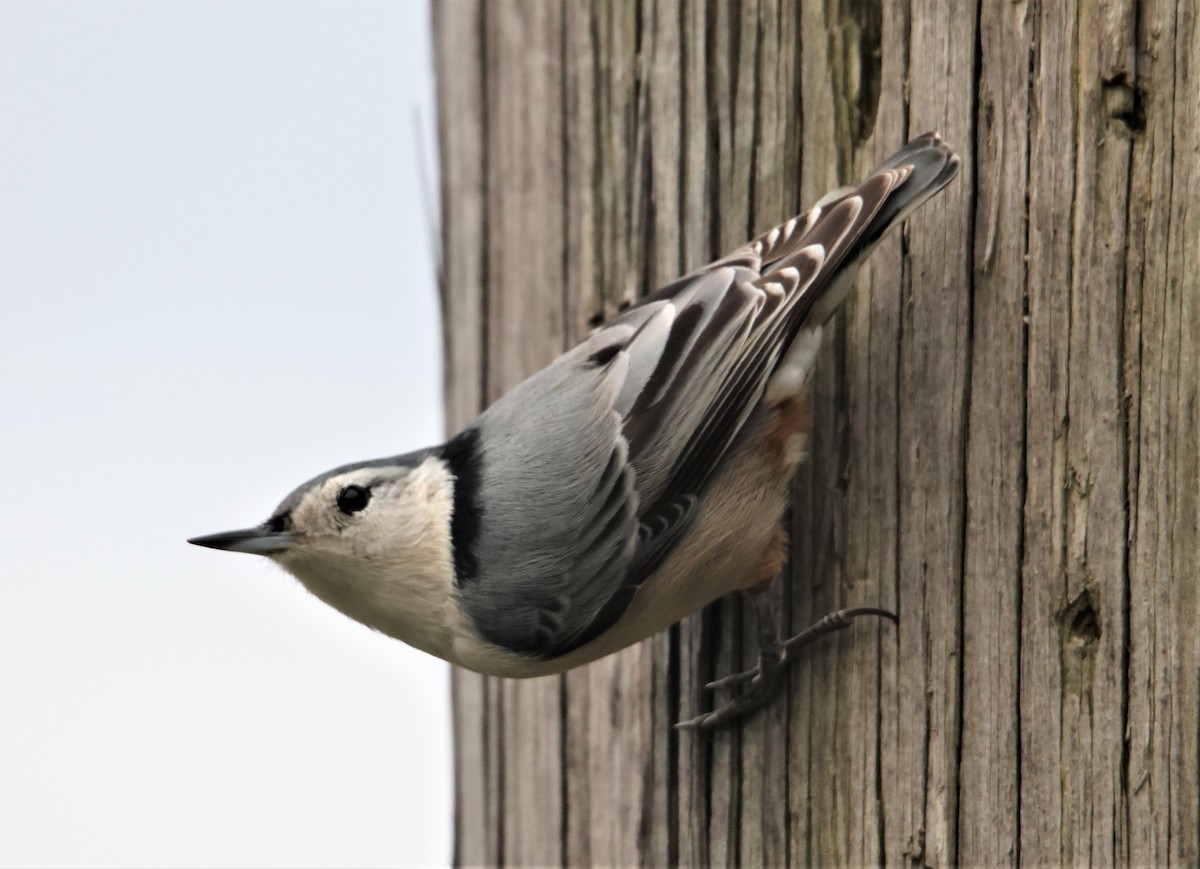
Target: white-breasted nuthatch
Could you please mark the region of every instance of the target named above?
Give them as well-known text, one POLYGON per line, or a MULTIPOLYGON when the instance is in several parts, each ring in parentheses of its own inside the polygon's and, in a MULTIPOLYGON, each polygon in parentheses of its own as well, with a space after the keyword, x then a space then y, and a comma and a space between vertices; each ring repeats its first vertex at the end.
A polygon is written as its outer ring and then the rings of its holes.
MULTIPOLYGON (((729 592, 763 586, 779 574, 787 542, 781 522, 808 429, 804 391, 826 323, 850 289, 859 264, 887 230, 949 182, 960 161, 932 132, 910 142, 856 186, 829 193, 813 207, 741 248, 649 295, 499 399, 462 433, 436 448, 338 467, 299 486, 259 527, 191 539, 200 546, 265 555, 298 578, 316 596, 355 620, 444 659, 487 675, 526 677, 562 672, 645 639, 729 592)), ((773 640, 771 612, 758 612, 765 645, 757 671, 720 681, 747 689, 727 705, 687 723, 707 728, 722 724, 766 702, 786 650, 865 613, 892 614, 870 609, 837 612, 786 645, 773 640)))

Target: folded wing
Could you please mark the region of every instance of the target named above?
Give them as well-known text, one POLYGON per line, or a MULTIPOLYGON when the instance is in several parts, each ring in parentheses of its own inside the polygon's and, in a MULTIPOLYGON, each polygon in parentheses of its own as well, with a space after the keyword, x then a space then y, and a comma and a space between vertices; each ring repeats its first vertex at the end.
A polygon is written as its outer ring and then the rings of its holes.
POLYGON ((836 191, 805 213, 773 229, 729 255, 655 293, 501 398, 468 430, 478 447, 477 521, 456 537, 455 546, 471 550, 458 579, 462 604, 486 638, 504 647, 538 657, 557 657, 594 639, 620 617, 639 584, 655 571, 682 534, 707 483, 758 402, 788 348, 806 326, 822 324, 842 300, 858 264, 889 227, 943 187, 957 171, 958 159, 933 133, 912 141, 855 187, 836 191))

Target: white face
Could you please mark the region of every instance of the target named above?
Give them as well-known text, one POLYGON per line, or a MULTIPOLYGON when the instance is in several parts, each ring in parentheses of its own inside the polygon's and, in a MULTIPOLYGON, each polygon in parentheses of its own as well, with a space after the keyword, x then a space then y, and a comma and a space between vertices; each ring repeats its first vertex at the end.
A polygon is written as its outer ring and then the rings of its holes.
POLYGON ((391 465, 359 467, 318 480, 283 503, 281 509, 290 507, 286 528, 295 540, 288 547, 269 556, 325 602, 360 622, 439 656, 451 656, 452 628, 458 621, 453 606, 454 576, 449 526, 454 481, 440 460, 429 456, 414 467, 391 465))
POLYGON ((450 530, 454 478, 439 458, 426 454, 338 469, 312 481, 287 497, 263 526, 192 539, 197 545, 226 550, 266 555, 302 582, 315 596, 360 622, 444 658, 452 659, 455 632, 461 620, 454 605, 456 590, 450 530))
POLYGON ((414 549, 420 549, 447 494, 440 490, 447 482, 436 460, 428 459, 416 467, 390 466, 356 468, 318 481, 299 496, 287 515, 287 528, 296 538, 295 545, 273 557, 285 566, 295 559, 323 555, 370 562, 399 560, 411 555, 414 549))

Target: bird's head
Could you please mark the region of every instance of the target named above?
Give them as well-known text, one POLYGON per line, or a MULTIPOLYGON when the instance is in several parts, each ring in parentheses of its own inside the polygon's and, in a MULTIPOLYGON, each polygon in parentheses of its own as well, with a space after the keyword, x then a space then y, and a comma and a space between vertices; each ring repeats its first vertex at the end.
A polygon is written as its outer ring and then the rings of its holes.
POLYGON ((286 497, 264 523, 250 528, 192 538, 188 542, 204 547, 266 556, 295 576, 319 598, 357 620, 414 645, 425 646, 408 625, 417 612, 428 618, 428 607, 441 608, 448 600, 453 584, 450 526, 454 481, 444 461, 433 451, 426 450, 402 456, 342 466, 309 480, 286 497))

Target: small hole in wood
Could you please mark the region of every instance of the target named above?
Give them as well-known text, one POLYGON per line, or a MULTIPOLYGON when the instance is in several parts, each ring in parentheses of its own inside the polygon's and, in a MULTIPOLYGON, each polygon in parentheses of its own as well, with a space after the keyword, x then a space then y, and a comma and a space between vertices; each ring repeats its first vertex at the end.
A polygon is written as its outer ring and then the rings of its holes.
POLYGON ((1084 589, 1067 606, 1060 615, 1060 620, 1066 629, 1070 638, 1079 643, 1090 645, 1098 641, 1102 632, 1099 616, 1090 589, 1084 589))

